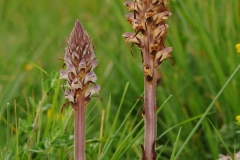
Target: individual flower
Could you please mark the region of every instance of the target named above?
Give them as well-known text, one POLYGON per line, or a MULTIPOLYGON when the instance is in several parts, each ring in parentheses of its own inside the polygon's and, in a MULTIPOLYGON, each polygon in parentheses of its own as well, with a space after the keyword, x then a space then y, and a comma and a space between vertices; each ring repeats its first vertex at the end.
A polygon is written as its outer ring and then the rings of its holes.
POLYGON ((33 65, 29 63, 24 65, 24 69, 25 71, 29 71, 33 69, 33 65))
POLYGON ((238 126, 239 124, 240 126, 240 116, 239 114, 236 118, 238 126))
POLYGON ((236 45, 237 53, 240 53, 240 43, 239 43, 237 44, 236 45))
MULTIPOLYGON (((217 160, 232 160, 232 158, 230 156, 226 155, 226 156, 222 154, 219 154, 219 159, 217 160)), ((240 160, 240 151, 238 152, 234 155, 234 160, 240 160)))

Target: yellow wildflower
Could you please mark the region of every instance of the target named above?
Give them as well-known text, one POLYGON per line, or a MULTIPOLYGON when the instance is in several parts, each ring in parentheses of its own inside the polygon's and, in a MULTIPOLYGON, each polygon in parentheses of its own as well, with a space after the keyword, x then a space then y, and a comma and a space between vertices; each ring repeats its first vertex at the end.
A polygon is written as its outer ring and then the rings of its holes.
POLYGON ((47 112, 47 117, 48 119, 51 115, 51 109, 48 109, 47 112))
POLYGON ((239 124, 240 126, 240 116, 239 114, 236 118, 238 126, 239 124))
POLYGON ((29 71, 33 69, 33 66, 29 63, 24 65, 24 70, 29 71))
POLYGON ((237 44, 236 45, 237 53, 240 53, 240 43, 239 43, 237 44))
MULTIPOLYGON (((56 116, 54 118, 58 120, 60 117, 61 116, 61 119, 64 120, 64 114, 61 114, 61 115, 58 113, 54 115, 56 116)), ((48 117, 53 116, 51 112, 52 112, 51 109, 48 109, 47 112, 47 118, 50 118, 48 117)))

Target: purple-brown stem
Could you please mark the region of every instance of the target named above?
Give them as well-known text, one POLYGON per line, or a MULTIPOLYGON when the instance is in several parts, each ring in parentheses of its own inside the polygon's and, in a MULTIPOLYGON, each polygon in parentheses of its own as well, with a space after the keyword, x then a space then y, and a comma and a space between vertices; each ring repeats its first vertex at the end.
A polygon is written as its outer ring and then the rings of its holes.
MULTIPOLYGON (((156 88, 157 86, 156 69, 154 65, 154 56, 149 53, 149 47, 145 47, 143 55, 144 65, 143 69, 144 73, 144 113, 145 123, 144 144, 144 157, 143 159, 149 160, 156 159, 155 146, 156 137, 157 133, 156 128, 157 130, 156 111, 156 88)), ((148 28, 148 32, 146 32, 147 36, 145 36, 143 41, 145 46, 149 46, 149 42, 153 41, 152 40, 152 30, 148 28)))
POLYGON ((163 60, 168 59, 172 57, 170 53, 172 51, 172 47, 165 47, 164 42, 164 38, 167 33, 168 26, 165 22, 171 14, 166 8, 167 0, 142 0, 138 1, 132 0, 128 0, 123 4, 127 6, 128 10, 133 12, 126 15, 127 20, 132 26, 136 33, 127 32, 122 35, 126 38, 125 42, 132 43, 131 47, 135 44, 140 48, 143 60, 144 84, 144 110, 143 114, 145 121, 144 146, 142 146, 142 160, 156 160, 156 153, 155 151, 157 130, 156 99, 157 77, 157 68, 159 67, 163 60))
POLYGON ((157 127, 156 114, 156 79, 154 75, 153 78, 151 82, 150 82, 145 78, 145 83, 144 81, 145 86, 144 97, 144 110, 145 124, 144 143, 144 153, 147 160, 149 160, 156 159, 155 154, 156 156, 155 150, 155 146, 157 131, 156 132, 157 127))
POLYGON ((84 160, 85 158, 85 123, 86 107, 84 103, 84 95, 80 93, 76 99, 76 104, 77 109, 75 109, 75 135, 74 133, 75 139, 74 138, 75 144, 75 150, 74 159, 77 160, 84 160))

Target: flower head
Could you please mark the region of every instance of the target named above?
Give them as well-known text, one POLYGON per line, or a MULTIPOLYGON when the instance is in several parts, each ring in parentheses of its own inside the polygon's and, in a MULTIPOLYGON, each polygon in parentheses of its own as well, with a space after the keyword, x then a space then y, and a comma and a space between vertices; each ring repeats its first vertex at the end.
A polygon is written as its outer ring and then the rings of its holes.
POLYGON ((240 126, 240 116, 239 114, 236 118, 238 126, 239 124, 240 126))
POLYGON ((236 45, 237 53, 240 53, 240 43, 239 43, 237 44, 236 45))
MULTIPOLYGON (((133 1, 128 0, 123 4, 127 6, 128 10, 133 12, 126 15, 127 20, 132 26, 136 33, 127 32, 123 34, 124 39, 125 37, 125 42, 130 43, 137 45, 140 49, 143 54, 148 51, 150 55, 154 57, 155 68, 159 67, 163 60, 168 59, 173 57, 170 52, 174 49, 171 47, 165 48, 164 42, 164 38, 167 33, 167 29, 169 26, 164 22, 173 14, 168 11, 163 0, 157 0, 145 1, 147 0, 137 1, 133 0, 133 1)), ((144 62, 144 55, 143 57, 142 56, 144 62)))
POLYGON ((90 39, 88 35, 79 21, 77 20, 74 28, 72 31, 65 50, 66 53, 64 57, 64 62, 66 66, 66 69, 62 69, 60 72, 60 78, 66 80, 66 85, 64 85, 68 88, 65 90, 65 98, 68 99, 69 103, 75 104, 76 102, 76 97, 79 95, 84 95, 85 97, 85 101, 84 99, 85 104, 88 104, 90 99, 92 95, 97 93, 98 95, 100 88, 100 86, 95 84, 97 77, 93 70, 97 65, 97 61, 95 57, 93 47, 90 41, 90 39))

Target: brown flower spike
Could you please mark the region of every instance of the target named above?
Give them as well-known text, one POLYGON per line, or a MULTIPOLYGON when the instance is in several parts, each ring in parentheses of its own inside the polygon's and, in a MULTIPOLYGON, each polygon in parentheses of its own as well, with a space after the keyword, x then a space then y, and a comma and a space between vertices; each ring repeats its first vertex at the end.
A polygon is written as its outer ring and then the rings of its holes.
POLYGON ((135 33, 128 32, 123 34, 123 37, 126 37, 125 42, 132 43, 131 47, 135 44, 140 48, 143 62, 144 84, 144 107, 145 129, 144 142, 142 157, 143 160, 155 160, 156 158, 155 148, 156 140, 156 98, 157 76, 157 69, 164 59, 171 59, 172 55, 169 53, 172 51, 172 47, 165 47, 164 42, 164 38, 167 33, 167 28, 169 27, 165 22, 171 14, 166 8, 167 0, 136 0, 134 1, 127 1, 123 4, 127 6, 128 10, 133 12, 126 15, 127 20, 132 26, 135 31, 135 33))
POLYGON ((85 150, 84 151, 85 143, 85 117, 86 107, 89 102, 93 94, 99 94, 100 86, 95 84, 97 79, 96 75, 93 71, 97 65, 97 61, 95 57, 93 47, 91 43, 88 35, 79 21, 77 20, 74 28, 72 31, 65 50, 66 53, 64 58, 64 62, 66 66, 66 70, 60 70, 60 78, 65 79, 66 83, 65 97, 69 101, 63 105, 62 110, 69 102, 71 105, 73 109, 74 107, 75 113, 75 160, 84 160, 84 156, 85 150))

